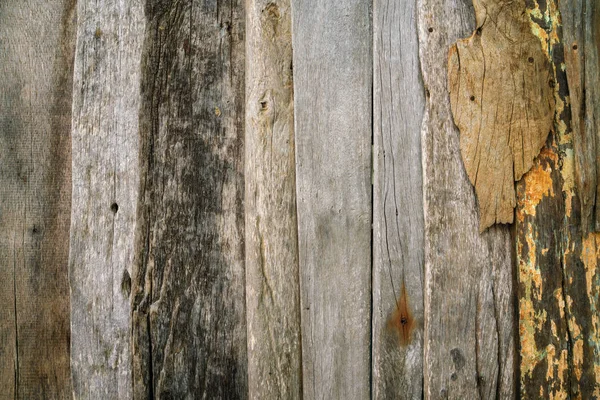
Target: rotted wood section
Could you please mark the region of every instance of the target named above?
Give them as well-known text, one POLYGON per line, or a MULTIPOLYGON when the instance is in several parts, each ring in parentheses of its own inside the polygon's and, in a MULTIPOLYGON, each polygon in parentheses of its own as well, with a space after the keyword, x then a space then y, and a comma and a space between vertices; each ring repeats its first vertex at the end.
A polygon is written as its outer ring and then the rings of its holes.
POLYGON ((595 47, 588 41, 596 35, 598 17, 597 8, 593 1, 559 2, 552 0, 527 5, 533 33, 539 38, 546 55, 552 64, 550 83, 553 89, 556 106, 553 127, 546 144, 531 170, 517 186, 516 238, 518 275, 521 394, 524 398, 590 399, 600 397, 600 326, 598 318, 599 288, 598 260, 600 236, 593 232, 595 214, 593 202, 595 187, 594 133, 589 124, 597 124, 596 97, 590 97, 597 89, 597 84, 592 87, 586 86, 597 78, 597 41, 595 47))

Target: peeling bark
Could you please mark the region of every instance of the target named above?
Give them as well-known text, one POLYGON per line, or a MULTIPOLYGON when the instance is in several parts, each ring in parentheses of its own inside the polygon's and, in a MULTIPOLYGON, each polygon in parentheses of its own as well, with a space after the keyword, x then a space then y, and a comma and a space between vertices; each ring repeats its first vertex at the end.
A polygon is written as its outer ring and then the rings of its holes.
POLYGON ((533 161, 546 141, 554 113, 553 80, 551 74, 549 60, 543 52, 539 41, 532 33, 525 10, 525 0, 474 0, 477 29, 470 38, 458 41, 449 51, 449 85, 451 105, 455 123, 461 131, 460 148, 467 174, 477 193, 481 232, 495 223, 512 223, 514 218, 515 197, 514 182, 519 180, 531 168, 533 161))

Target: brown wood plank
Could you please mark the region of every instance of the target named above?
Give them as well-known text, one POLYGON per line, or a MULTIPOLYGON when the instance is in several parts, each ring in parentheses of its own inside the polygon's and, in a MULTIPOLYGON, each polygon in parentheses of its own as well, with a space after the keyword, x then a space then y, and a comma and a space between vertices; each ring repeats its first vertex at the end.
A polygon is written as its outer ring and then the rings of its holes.
POLYGON ((424 168, 425 250, 424 398, 472 399, 514 398, 516 394, 514 301, 513 270, 511 259, 512 245, 508 228, 504 226, 495 226, 480 234, 478 229, 479 217, 474 193, 460 158, 459 135, 451 117, 447 77, 447 54, 449 46, 459 38, 469 35, 475 28, 473 8, 465 2, 456 0, 419 0, 417 4, 420 59, 427 101, 422 134, 423 164, 424 168))
POLYGON ((292 61, 291 12, 289 0, 270 1, 262 0, 247 1, 246 89, 245 173, 246 295, 248 329, 248 373, 249 399, 302 399, 300 324, 300 304, 296 204, 292 61))
POLYGON ((407 398, 421 400, 423 383, 423 217, 421 138, 421 127, 425 102, 425 95, 420 73, 416 19, 416 2, 412 0, 398 0, 386 1, 376 0, 374 4, 373 16, 374 62, 373 127, 374 133, 373 242, 373 347, 372 353, 373 375, 373 399, 407 398))
POLYGON ((67 265, 70 212, 71 172, 71 98, 75 11, 73 1, 20 0, 0 2, 0 94, 0 294, 0 397, 19 399, 65 399, 71 397, 69 358, 69 299, 67 265))
POLYGON ((134 396, 142 398, 221 398, 234 399, 247 397, 247 378, 244 249, 244 74, 244 4, 238 1, 229 2, 189 0, 174 2, 148 0, 145 6, 147 24, 143 51, 140 122, 140 200, 136 233, 135 261, 132 277, 133 370, 134 396))
POLYGON ((73 179, 72 216, 69 266, 71 294, 71 353, 74 394, 77 399, 91 398, 128 399, 132 397, 130 333, 130 310, 131 273, 138 194, 138 122, 141 50, 144 31, 143 1, 139 0, 128 2, 109 0, 93 1, 83 0, 78 2, 78 19, 73 98, 73 179))
POLYGON ((301 280, 303 385, 305 399, 364 399, 370 397, 371 265, 371 104, 372 70, 371 2, 366 0, 329 0, 317 2, 292 0, 294 74, 294 88, 299 256, 301 280))

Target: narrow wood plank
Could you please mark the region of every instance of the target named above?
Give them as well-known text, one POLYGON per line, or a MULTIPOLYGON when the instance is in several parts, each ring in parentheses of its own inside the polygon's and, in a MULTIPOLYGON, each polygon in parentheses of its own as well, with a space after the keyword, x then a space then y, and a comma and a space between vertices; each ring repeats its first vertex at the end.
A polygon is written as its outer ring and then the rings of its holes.
POLYGON ((248 373, 249 399, 302 399, 300 324, 300 296, 299 287, 294 135, 292 62, 291 12, 289 0, 251 0, 247 2, 246 33, 246 119, 245 142, 245 191, 246 295, 248 330, 248 373))
POLYGON ((503 226, 495 226, 480 234, 478 229, 479 219, 476 199, 460 157, 459 136, 451 116, 447 77, 447 53, 450 45, 475 30, 473 8, 466 2, 455 0, 418 0, 418 29, 420 48, 420 59, 427 101, 422 133, 423 164, 424 172, 425 256, 424 389, 425 398, 473 399, 516 398, 515 361, 515 339, 513 270, 511 261, 512 245, 508 228, 503 226))
POLYGON ((373 123, 374 135, 373 240, 373 399, 407 398, 421 400, 423 381, 423 207, 421 145, 421 127, 425 102, 425 96, 420 73, 416 19, 416 2, 412 0, 375 0, 373 13, 374 65, 373 123))
POLYGON ((582 177, 576 163, 584 161, 576 156, 584 134, 581 117, 582 86, 585 80, 579 80, 577 49, 572 47, 583 21, 582 2, 564 3, 551 0, 530 10, 533 30, 538 36, 554 66, 552 81, 557 105, 553 131, 545 148, 531 171, 518 186, 517 241, 517 257, 519 269, 520 328, 521 336, 521 393, 523 398, 561 398, 584 399, 600 397, 600 339, 597 312, 600 298, 598 288, 598 234, 590 233, 590 208, 583 205, 582 197, 588 195, 587 188, 577 187, 582 177), (560 3, 562 15, 557 11, 560 3))
POLYGON ((71 152, 70 145, 72 68, 74 45, 75 2, 70 0, 24 0, 20 1, 4 1, 0 3, 0 119, 0 394, 3 398, 26 399, 65 399, 71 396, 69 357, 69 298, 67 269, 71 182, 71 152))
POLYGON ((600 84, 600 75, 598 61, 598 45, 600 38, 594 39, 594 20, 600 27, 600 7, 591 0, 574 0, 559 3, 560 10, 564 28, 564 54, 569 90, 569 96, 572 115, 571 127, 573 134, 573 141, 575 156, 575 173, 577 193, 581 203, 581 212, 582 224, 585 230, 589 231, 600 228, 595 228, 596 214, 595 209, 597 190, 597 165, 596 154, 597 140, 596 136, 600 129, 600 101, 598 101, 597 88, 600 84))
POLYGON ((140 123, 140 199, 132 281, 132 329, 134 398, 220 398, 235 399, 247 397, 247 378, 244 249, 244 146, 244 5, 238 1, 229 2, 190 0, 171 2, 148 0, 145 6, 147 24, 143 51, 140 123))
POLYGON ((144 28, 143 2, 139 0, 128 2, 113 0, 86 0, 78 2, 78 19, 73 98, 73 190, 69 270, 71 293, 71 349, 73 392, 76 398, 128 399, 132 397, 130 334, 130 310, 131 273, 138 194, 138 122, 141 50, 144 28))
POLYGON ((342 399, 364 399, 370 397, 370 326, 371 270, 370 244, 371 232, 371 95, 372 73, 370 0, 331 0, 316 2, 292 0, 295 113, 299 257, 301 276, 303 378, 304 399, 338 398, 342 399))

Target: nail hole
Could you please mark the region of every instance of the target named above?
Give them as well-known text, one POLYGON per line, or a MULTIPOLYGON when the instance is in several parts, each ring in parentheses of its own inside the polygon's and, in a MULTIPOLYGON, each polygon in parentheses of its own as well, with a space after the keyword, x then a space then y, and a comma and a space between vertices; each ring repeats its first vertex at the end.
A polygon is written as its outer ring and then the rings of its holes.
POLYGON ((475 101, 475 96, 470 96, 470 101, 475 101))
POLYGON ((428 32, 431 33, 432 33, 434 29, 431 27, 429 29, 428 27, 428 32))
POLYGON ((261 110, 266 110, 267 108, 267 101, 260 101, 260 104, 261 110))
POLYGON ((110 208, 113 213, 117 213, 117 212, 119 208, 117 203, 112 203, 114 204, 111 204, 110 208))
POLYGON ((575 44, 572 46, 573 50, 577 50, 578 48, 577 44, 575 44))
POLYGON ((451 379, 452 381, 456 381, 457 379, 457 375, 456 373, 452 373, 451 375, 451 379))
POLYGON ((528 59, 529 63, 534 63, 534 58, 533 57, 529 57, 528 59))

